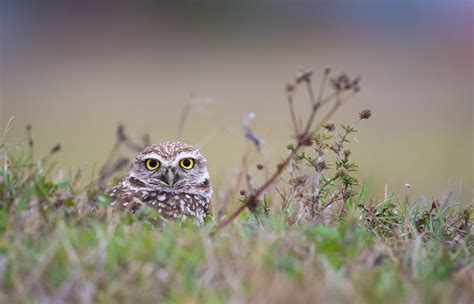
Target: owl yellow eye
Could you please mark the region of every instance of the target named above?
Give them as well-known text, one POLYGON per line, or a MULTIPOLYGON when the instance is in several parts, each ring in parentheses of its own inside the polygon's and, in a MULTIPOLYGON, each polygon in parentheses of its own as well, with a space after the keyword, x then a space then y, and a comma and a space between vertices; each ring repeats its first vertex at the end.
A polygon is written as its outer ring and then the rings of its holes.
POLYGON ((188 170, 192 169, 194 165, 194 160, 191 158, 185 158, 180 161, 180 165, 183 169, 188 170))
POLYGON ((148 159, 145 161, 145 165, 148 170, 153 171, 157 170, 160 166, 160 162, 158 160, 154 159, 148 159))

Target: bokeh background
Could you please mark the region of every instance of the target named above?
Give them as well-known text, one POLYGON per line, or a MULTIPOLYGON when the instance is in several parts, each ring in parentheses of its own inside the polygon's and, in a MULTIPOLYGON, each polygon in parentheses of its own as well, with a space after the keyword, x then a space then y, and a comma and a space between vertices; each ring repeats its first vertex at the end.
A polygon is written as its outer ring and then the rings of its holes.
MULTIPOLYGON (((403 193, 406 182, 411 184, 411 196, 441 197, 446 190, 452 189, 456 198, 471 202, 473 195, 473 1, 344 1, 276 3, 266 2, 206 2, 179 4, 89 2, 62 4, 27 2, 22 4, 3 1, 0 5, 0 125, 2 130, 13 115, 7 138, 8 142, 26 146, 25 125, 32 124, 37 157, 46 154, 55 143, 60 142, 63 150, 57 156, 59 168, 68 174, 83 165, 90 173, 104 162, 114 141, 117 124, 122 121, 131 135, 148 132, 154 142, 175 138, 181 109, 192 100, 206 100, 214 102, 205 107, 206 112, 193 110, 184 130, 184 140, 199 145, 208 159, 214 184, 219 185, 239 166, 242 153, 252 148, 242 135, 241 121, 246 112, 255 111, 254 131, 265 140, 263 156, 276 162, 283 155, 290 131, 284 88, 300 68, 315 70, 317 81, 323 69, 330 65, 334 71, 362 76, 362 93, 333 118, 337 123, 353 122, 361 108, 371 108, 374 117, 359 125, 358 143, 352 144, 353 154, 360 166, 360 177, 369 183, 371 195, 381 198, 386 183, 391 190, 403 193)), ((304 95, 299 95, 298 102, 301 115, 308 101, 304 95)))

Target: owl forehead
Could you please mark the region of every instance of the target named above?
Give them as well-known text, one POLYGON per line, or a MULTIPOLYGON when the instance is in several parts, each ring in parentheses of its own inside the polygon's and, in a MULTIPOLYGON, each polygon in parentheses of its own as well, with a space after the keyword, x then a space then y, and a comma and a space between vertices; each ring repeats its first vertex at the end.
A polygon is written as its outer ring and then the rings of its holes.
POLYGON ((151 145, 147 147, 139 154, 138 158, 142 160, 149 158, 155 158, 171 162, 177 159, 179 155, 180 158, 189 157, 196 157, 200 155, 199 151, 195 148, 190 145, 179 142, 163 142, 165 143, 151 145))

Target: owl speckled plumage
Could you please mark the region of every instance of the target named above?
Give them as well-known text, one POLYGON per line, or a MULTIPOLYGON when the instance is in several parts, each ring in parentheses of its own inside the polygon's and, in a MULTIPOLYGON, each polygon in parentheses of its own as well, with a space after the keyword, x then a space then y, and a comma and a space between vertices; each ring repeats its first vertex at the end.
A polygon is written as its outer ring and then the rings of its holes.
POLYGON ((199 224, 203 224, 205 217, 210 213, 210 201, 212 194, 206 160, 198 150, 190 145, 179 142, 166 142, 150 145, 141 151, 131 164, 127 172, 119 184, 112 188, 109 192, 113 199, 109 206, 117 209, 134 213, 144 205, 157 210, 164 218, 175 219, 184 216, 196 218, 199 224))

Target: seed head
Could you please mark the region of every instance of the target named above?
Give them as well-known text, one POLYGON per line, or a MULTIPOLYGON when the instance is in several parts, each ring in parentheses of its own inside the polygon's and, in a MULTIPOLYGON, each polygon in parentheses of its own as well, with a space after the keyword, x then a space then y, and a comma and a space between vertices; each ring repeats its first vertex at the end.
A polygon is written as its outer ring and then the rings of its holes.
POLYGON ((309 71, 304 71, 303 69, 296 77, 296 83, 307 82, 311 82, 311 79, 313 72, 309 71))
POLYGON ((348 176, 348 172, 344 167, 340 167, 337 172, 339 176, 343 177, 348 176))
POLYGON ((290 93, 294 91, 295 89, 295 85, 290 83, 289 82, 286 86, 286 89, 287 93, 290 93))
POLYGON ((334 122, 326 122, 323 126, 326 130, 330 131, 334 131, 336 127, 334 122))
POLYGON ((243 196, 247 193, 246 192, 243 188, 240 192, 240 195, 243 196))
POLYGON ((347 148, 345 149, 344 149, 343 153, 346 159, 347 158, 351 155, 351 150, 347 148))
POLYGON ((370 109, 364 109, 359 113, 360 119, 369 119, 371 117, 372 113, 370 109))
POLYGON ((353 85, 354 87, 359 85, 361 78, 359 75, 358 77, 354 78, 351 83, 352 87, 353 85))
POLYGON ((259 202, 258 198, 253 194, 246 198, 246 202, 245 202, 247 207, 251 212, 255 212, 259 202))
POLYGON ((302 133, 297 136, 297 138, 299 143, 305 146, 311 146, 313 144, 313 140, 310 134, 308 133, 302 133))
POLYGON ((331 79, 330 82, 333 88, 337 91, 339 91, 341 88, 341 83, 336 79, 331 79))
POLYGON ((348 76, 346 75, 348 74, 343 73, 339 75, 338 78, 339 82, 345 85, 346 83, 347 85, 350 81, 348 76))
POLYGON ((60 151, 61 150, 61 146, 60 144, 56 144, 51 150, 51 154, 54 154, 60 151))

